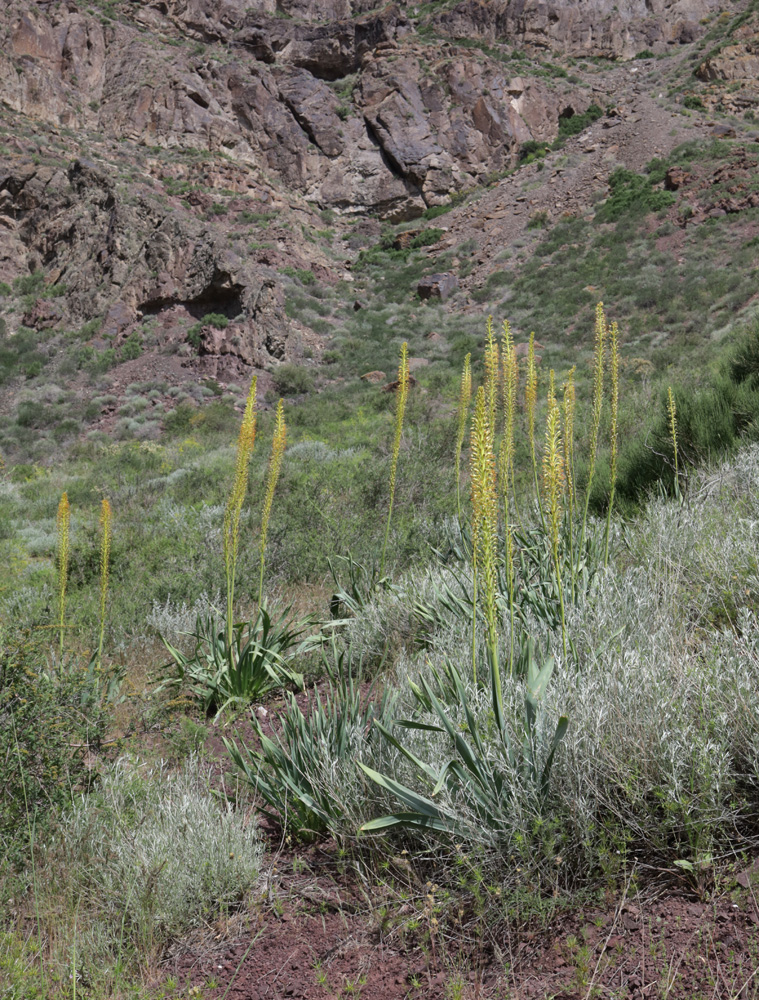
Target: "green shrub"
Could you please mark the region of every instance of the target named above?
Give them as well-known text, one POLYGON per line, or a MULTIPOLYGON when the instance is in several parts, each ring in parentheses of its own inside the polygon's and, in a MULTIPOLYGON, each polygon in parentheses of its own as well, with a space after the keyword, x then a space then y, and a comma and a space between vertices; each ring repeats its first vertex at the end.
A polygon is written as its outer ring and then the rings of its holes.
POLYGON ((217 313, 208 313, 204 315, 200 321, 201 325, 206 326, 211 326, 218 329, 224 329, 229 325, 229 320, 226 315, 217 313))
POLYGON ((203 316, 200 321, 191 326, 187 332, 187 340, 196 350, 200 348, 202 340, 202 331, 205 326, 211 326, 217 329, 225 329, 229 323, 228 317, 222 314, 214 313, 208 313, 203 316))
POLYGON ((298 268, 288 265, 280 269, 281 273, 298 281, 303 285, 313 285, 317 282, 315 276, 311 270, 298 268))
POLYGON ((561 144, 565 140, 570 137, 578 134, 584 130, 603 115, 603 111, 598 105, 592 104, 586 111, 580 114, 573 114, 570 116, 560 116, 559 121, 559 131, 557 140, 557 144, 561 144))
POLYGON ((313 376, 308 369, 292 363, 286 363, 279 366, 273 373, 273 383, 275 391, 281 396, 300 395, 310 392, 314 386, 313 376))
POLYGON ((409 249, 412 250, 437 243, 443 235, 443 230, 433 227, 423 230, 412 239, 409 245, 409 249))
POLYGON ((135 331, 128 336, 121 347, 121 361, 136 360, 142 353, 143 349, 142 338, 139 331, 135 331))
POLYGON ((41 405, 37 402, 31 401, 23 401, 18 405, 16 420, 19 426, 26 427, 41 428, 51 426, 58 418, 58 413, 53 407, 41 405))
POLYGON ((451 211, 456 206, 452 201, 446 204, 433 206, 428 207, 423 213, 422 217, 426 220, 431 220, 439 217, 451 211))
POLYGON ((538 210, 530 218, 527 225, 527 229, 544 229, 548 224, 549 219, 547 210, 538 210))
POLYGON ((95 317, 82 325, 76 335, 77 338, 83 340, 88 340, 97 335, 100 331, 102 327, 102 318, 98 317, 95 317))
MULTIPOLYGON (((672 386, 677 416, 678 457, 680 466, 718 460, 731 454, 744 434, 754 429, 755 437, 759 429, 759 387, 748 373, 742 381, 723 375, 715 377, 708 385, 693 389, 683 386, 672 386)), ((660 483, 666 490, 674 487, 674 463, 666 391, 662 388, 657 414, 644 439, 639 438, 621 450, 618 489, 619 497, 636 502, 642 500, 660 483)), ((745 360, 749 369, 752 363, 750 353, 743 354, 741 348, 731 368, 741 374, 745 360)), ((601 506, 600 493, 594 497, 595 506, 601 506)))
POLYGON ((13 285, 14 289, 18 294, 26 296, 31 295, 38 295, 44 287, 45 283, 45 276, 43 271, 39 270, 31 274, 18 277, 14 280, 13 285))
POLYGON ((650 179, 622 168, 617 168, 609 177, 610 196, 596 214, 597 222, 613 222, 625 217, 634 217, 644 215, 650 212, 660 211, 673 203, 675 199, 671 192, 654 189, 650 179))
POLYGON ((182 436, 187 434, 191 430, 192 424, 192 418, 199 412, 197 406, 189 402, 185 401, 178 404, 176 408, 167 412, 164 417, 163 424, 165 432, 171 436, 182 436))
POLYGON ((744 336, 736 349, 735 353, 729 364, 730 377, 735 384, 745 384, 753 390, 759 391, 759 321, 755 321, 753 325, 744 336))
POLYGON ((12 288, 8 283, 0 281, 0 297, 9 297, 12 293, 12 288))
POLYGON ((695 95, 687 95, 683 101, 683 105, 686 109, 695 110, 707 110, 701 98, 695 95))
POLYGON ((518 154, 520 163, 528 164, 538 159, 544 158, 549 150, 547 144, 534 140, 530 140, 520 145, 518 154))

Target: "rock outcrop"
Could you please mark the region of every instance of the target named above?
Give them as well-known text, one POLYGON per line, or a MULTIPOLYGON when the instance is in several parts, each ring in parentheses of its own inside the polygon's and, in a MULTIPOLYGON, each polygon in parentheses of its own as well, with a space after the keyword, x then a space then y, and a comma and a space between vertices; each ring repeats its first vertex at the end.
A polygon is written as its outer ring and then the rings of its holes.
POLYGON ((57 325, 65 318, 74 326, 94 316, 103 317, 103 333, 118 343, 139 321, 152 317, 160 321, 163 313, 183 311, 190 320, 213 312, 233 319, 235 342, 218 353, 235 354, 247 363, 261 366, 285 356, 288 336, 283 294, 275 272, 268 273, 233 254, 216 232, 187 213, 160 209, 148 192, 136 193, 128 202, 119 198, 115 182, 100 165, 79 158, 65 171, 53 167, 30 165, 25 169, 0 175, 0 273, 8 277, 43 269, 53 284, 65 289, 65 313, 58 301, 39 301, 22 322, 39 329, 57 325))
POLYGON ((435 15, 433 23, 438 31, 453 38, 478 38, 488 41, 505 40, 538 51, 549 51, 575 57, 631 58, 644 49, 662 53, 670 46, 694 41, 704 30, 700 22, 705 16, 720 9, 715 0, 635 0, 619 5, 603 0, 576 0, 572 3, 525 0, 492 3, 485 0, 465 0, 435 15))
POLYGON ((339 1, 320 6, 326 18, 338 13, 345 19, 321 23, 284 19, 240 4, 195 0, 157 3, 137 8, 137 24, 110 22, 106 27, 94 17, 65 6, 34 12, 20 0, 14 0, 7 10, 5 32, 0 27, 0 99, 13 110, 62 127, 98 130, 114 138, 153 146, 223 153, 249 169, 262 169, 317 206, 351 214, 374 212, 389 219, 410 218, 513 164, 519 145, 530 139, 546 140, 556 136, 560 112, 569 101, 580 111, 588 102, 584 94, 529 78, 517 80, 501 63, 457 47, 430 50, 414 40, 407 17, 396 5, 351 17, 339 1), (156 45, 156 33, 183 32, 184 46, 156 45))

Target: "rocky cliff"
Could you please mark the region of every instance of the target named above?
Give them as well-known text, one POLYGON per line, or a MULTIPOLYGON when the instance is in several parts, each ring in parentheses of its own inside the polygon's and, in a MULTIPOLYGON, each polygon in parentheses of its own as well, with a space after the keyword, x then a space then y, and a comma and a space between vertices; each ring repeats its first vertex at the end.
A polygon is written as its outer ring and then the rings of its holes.
MULTIPOLYGON (((371 0, 175 0, 9 1, 0 24, 0 108, 4 133, 0 158, 0 281, 10 284, 19 277, 43 270, 50 293, 43 306, 9 312, 4 323, 11 334, 19 325, 72 327, 97 317, 103 322, 96 346, 118 345, 150 317, 188 365, 195 356, 221 358, 228 369, 270 364, 320 344, 318 335, 287 318, 282 287, 282 269, 310 270, 327 283, 350 279, 348 261, 317 237, 326 220, 338 227, 360 222, 345 234, 348 247, 361 245, 360 232, 377 234, 377 219, 395 222, 414 218, 494 182, 517 164, 520 147, 555 140, 561 121, 595 106, 608 109, 631 85, 624 62, 642 51, 666 54, 692 44, 710 26, 716 0, 629 0, 625 4, 471 0, 458 3, 372 5, 371 0), (229 321, 223 335, 205 328, 189 349, 184 331, 212 313, 229 321), (245 221, 266 219, 266 245, 250 240, 245 221), (608 69, 576 61, 601 57, 608 69)), ((747 26, 736 54, 724 49, 708 56, 697 71, 703 78, 733 80, 736 72, 753 77, 755 38, 747 26)))

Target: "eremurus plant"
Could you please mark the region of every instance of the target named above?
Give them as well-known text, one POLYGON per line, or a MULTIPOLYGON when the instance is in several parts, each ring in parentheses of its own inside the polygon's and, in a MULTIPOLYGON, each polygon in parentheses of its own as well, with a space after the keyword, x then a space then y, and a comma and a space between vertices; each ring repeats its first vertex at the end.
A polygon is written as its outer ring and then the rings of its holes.
POLYGON ((242 508, 247 490, 250 458, 255 443, 256 427, 256 400, 257 378, 253 376, 247 398, 237 443, 234 479, 225 509, 223 527, 223 547, 226 583, 226 628, 228 645, 232 645, 234 593, 239 541, 239 525, 242 508))

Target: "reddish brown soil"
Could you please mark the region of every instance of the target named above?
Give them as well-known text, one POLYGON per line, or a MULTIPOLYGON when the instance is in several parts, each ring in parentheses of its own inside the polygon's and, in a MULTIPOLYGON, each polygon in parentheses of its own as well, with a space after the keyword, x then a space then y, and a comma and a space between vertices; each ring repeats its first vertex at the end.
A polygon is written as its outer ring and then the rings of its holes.
POLYGON ((251 1000, 307 999, 358 996, 380 1000, 422 997, 498 998, 583 1000, 595 996, 643 1000, 647 998, 759 998, 759 863, 726 882, 707 902, 689 888, 641 891, 606 905, 559 913, 548 926, 492 929, 473 921, 463 928, 434 922, 427 907, 429 886, 409 876, 404 890, 362 883, 349 860, 332 844, 291 853, 286 845, 277 855, 265 895, 251 908, 244 932, 201 939, 178 948, 170 960, 171 973, 183 984, 201 987, 205 997, 251 1000))

